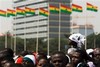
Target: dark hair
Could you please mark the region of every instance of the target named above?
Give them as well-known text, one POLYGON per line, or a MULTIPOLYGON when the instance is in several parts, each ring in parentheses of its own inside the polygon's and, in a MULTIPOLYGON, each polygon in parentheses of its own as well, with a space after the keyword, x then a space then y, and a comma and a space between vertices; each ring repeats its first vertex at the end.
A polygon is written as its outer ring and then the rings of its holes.
POLYGON ((64 64, 67 64, 69 61, 68 57, 66 56, 64 52, 58 51, 53 53, 52 52, 51 59, 52 61, 52 57, 56 54, 59 54, 63 59, 64 60, 64 64))
POLYGON ((61 54, 59 55, 65 56, 65 53, 60 51, 55 51, 57 52, 53 52, 51 56, 57 54, 61 54))
POLYGON ((35 67, 35 65, 33 64, 26 64, 22 66, 26 67, 35 67))
POLYGON ((9 57, 13 58, 14 54, 13 56, 14 53, 13 50, 9 48, 5 48, 5 49, 0 51, 0 59, 1 59, 5 57, 9 57))
POLYGON ((24 56, 28 54, 30 53, 27 51, 23 51, 19 54, 22 56, 24 56))
POLYGON ((47 55, 43 52, 38 52, 38 56, 39 55, 37 59, 38 59, 38 61, 42 58, 47 59, 47 55))
POLYGON ((77 43, 71 40, 70 41, 69 45, 71 45, 75 48, 77 48, 77 43))
POLYGON ((92 60, 91 57, 90 58, 88 54, 87 54, 85 49, 80 49, 80 48, 75 51, 76 52, 80 53, 81 61, 84 61, 85 59, 86 63, 88 59, 89 60, 91 61, 92 60))
POLYGON ((12 64, 11 67, 25 67, 21 64, 12 64))
POLYGON ((46 64, 44 64, 43 67, 54 67, 52 64, 48 63, 46 64))

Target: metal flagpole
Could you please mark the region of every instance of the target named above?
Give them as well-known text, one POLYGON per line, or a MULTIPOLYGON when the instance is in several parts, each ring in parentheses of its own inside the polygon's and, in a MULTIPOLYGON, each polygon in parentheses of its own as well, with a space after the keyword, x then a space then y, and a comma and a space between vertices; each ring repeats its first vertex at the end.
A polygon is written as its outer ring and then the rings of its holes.
POLYGON ((61 41, 60 43, 61 38, 60 40, 61 34, 61 25, 60 27, 61 23, 61 14, 60 16, 61 12, 60 11, 61 7, 60 9, 61 3, 59 3, 59 9, 60 7, 59 12, 59 36, 58 47, 58 51, 60 51, 60 47, 61 41))
MULTIPOLYGON (((38 53, 38 29, 39 25, 38 27, 39 18, 38 18, 37 25, 37 33, 36 44, 36 53, 38 53)), ((39 9, 38 13, 38 17, 39 17, 39 11, 40 11, 38 6, 38 11, 39 9)))
MULTIPOLYGON (((7 39, 7 35, 8 33, 6 31, 5 36, 5 48, 7 48, 7 41, 8 43, 7 39)), ((5 15, 7 16, 7 14, 5 15)), ((8 17, 6 17, 6 18, 7 18, 8 17)))
MULTIPOLYGON (((14 51, 16 54, 16 26, 15 24, 14 31, 15 29, 14 34, 14 51)), ((15 21, 14 21, 16 25, 16 18, 15 16, 14 20, 15 18, 15 21)))
MULTIPOLYGON (((87 9, 86 12, 86 18, 85 29, 85 40, 86 38, 85 43, 85 49, 87 49, 87 9)), ((87 4, 86 3, 86 5, 87 5, 87 4)))
MULTIPOLYGON (((26 22, 24 22, 24 51, 26 51, 26 26, 25 28, 26 24, 25 26, 26 22)), ((24 18, 26 18, 26 14, 25 13, 24 18)))
POLYGON ((7 48, 7 31, 5 34, 5 48, 7 48))
MULTIPOLYGON (((13 30, 14 42, 14 51, 16 54, 16 25, 13 26, 13 30)), ((13 19, 14 19, 14 24, 16 24, 16 17, 17 13, 13 19)), ((14 0, 12 0, 12 3, 14 3, 14 0)), ((15 9, 16 9, 16 8, 15 7, 15 9)))
MULTIPOLYGON (((49 48, 50 44, 49 39, 49 14, 48 17, 48 37, 47 48, 47 53, 49 56, 49 48)), ((48 12, 50 15, 50 10, 49 3, 48 1, 48 12)))
MULTIPOLYGON (((12 22, 12 27, 13 35, 12 36, 14 37, 11 37, 11 49, 15 50, 14 51, 15 54, 16 52, 16 32, 15 34, 16 30, 16 27, 15 29, 14 24, 17 24, 15 23, 16 21, 16 15, 18 14, 15 14, 15 18, 14 16, 12 22), (14 47, 13 45, 14 43, 14 47), (14 30, 15 30, 15 31, 14 32, 14 30)), ((13 7, 14 0, 12 0, 12 5, 13 7)))
MULTIPOLYGON (((11 32, 11 50, 12 48, 13 50, 12 45, 13 39, 12 41, 13 37, 13 34, 11 32)), ((13 27, 12 26, 12 28, 13 28, 13 27)))
MULTIPOLYGON (((12 22, 12 31, 11 31, 11 49, 13 49, 13 22, 12 22)), ((13 20, 12 20, 13 21, 13 20)))

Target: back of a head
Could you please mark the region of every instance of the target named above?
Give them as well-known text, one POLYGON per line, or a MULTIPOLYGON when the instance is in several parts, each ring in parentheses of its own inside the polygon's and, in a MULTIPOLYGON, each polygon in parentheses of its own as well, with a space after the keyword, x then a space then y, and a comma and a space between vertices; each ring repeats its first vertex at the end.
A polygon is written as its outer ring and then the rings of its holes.
POLYGON ((35 65, 33 64, 25 64, 24 67, 35 67, 35 65))
POLYGON ((6 48, 0 51, 0 59, 2 59, 6 57, 8 57, 13 58, 14 54, 13 56, 14 53, 13 50, 9 48, 6 48))
POLYGON ((76 45, 78 47, 82 47, 82 45, 84 45, 85 38, 82 34, 78 33, 75 33, 69 36, 69 40, 71 40, 71 42, 75 42, 75 45, 74 43, 70 44, 74 46, 76 45))
POLYGON ((25 67, 21 64, 12 64, 11 67, 25 67))
POLYGON ((38 52, 36 58, 37 62, 38 61, 42 58, 48 59, 47 58, 47 57, 46 53, 42 52, 38 52))
POLYGON ((33 64, 36 65, 36 59, 34 55, 26 55, 25 57, 24 55, 23 62, 27 63, 25 62, 28 62, 29 64, 33 64))
POLYGON ((22 56, 24 56, 28 54, 30 53, 27 51, 23 51, 19 54, 22 56))

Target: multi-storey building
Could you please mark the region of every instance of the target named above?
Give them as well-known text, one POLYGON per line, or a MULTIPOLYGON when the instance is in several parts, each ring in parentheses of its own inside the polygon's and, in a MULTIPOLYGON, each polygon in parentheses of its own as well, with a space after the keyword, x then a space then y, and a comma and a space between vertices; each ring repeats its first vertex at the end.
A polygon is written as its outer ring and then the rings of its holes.
POLYGON ((37 38, 37 36, 40 38, 47 38, 49 35, 49 38, 58 38, 60 36, 61 38, 66 36, 63 35, 68 34, 70 34, 70 14, 60 13, 57 14, 56 12, 56 14, 50 13, 48 17, 47 17, 40 15, 39 14, 39 8, 43 8, 49 10, 49 6, 47 5, 52 5, 58 7, 58 9, 61 3, 70 7, 71 0, 14 0, 13 3, 14 1, 13 7, 16 8, 18 7, 24 9, 26 7, 32 8, 36 10, 35 13, 35 15, 30 15, 30 14, 25 16, 21 15, 17 15, 14 19, 13 23, 14 27, 13 26, 14 30, 14 35, 15 33, 17 37, 26 38, 37 38))
POLYGON ((72 33, 81 33, 83 35, 87 36, 94 33, 93 25, 91 24, 81 25, 73 24, 73 26, 71 26, 72 33))

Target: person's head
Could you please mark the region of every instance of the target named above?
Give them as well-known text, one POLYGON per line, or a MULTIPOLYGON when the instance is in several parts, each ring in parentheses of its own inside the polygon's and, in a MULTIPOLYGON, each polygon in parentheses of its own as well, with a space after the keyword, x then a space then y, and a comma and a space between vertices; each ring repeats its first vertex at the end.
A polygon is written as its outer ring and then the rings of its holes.
POLYGON ((13 64, 9 62, 7 62, 1 66, 4 67, 12 67, 12 66, 14 63, 13 64))
POLYGON ((14 63, 14 59, 12 58, 6 57, 1 60, 0 61, 0 65, 3 66, 7 63, 9 63, 6 65, 13 64, 14 63))
POLYGON ((95 48, 93 52, 94 58, 94 60, 100 61, 100 48, 95 48))
POLYGON ((23 65, 23 67, 35 67, 35 65, 33 64, 27 64, 23 65))
POLYGON ((42 58, 38 60, 38 62, 37 67, 44 67, 42 66, 48 63, 48 60, 44 58, 42 58))
POLYGON ((79 33, 76 33, 69 36, 69 45, 70 45, 75 48, 80 47, 82 47, 84 44, 85 39, 83 35, 79 33))
POLYGON ((13 58, 14 57, 14 53, 12 49, 8 48, 6 48, 0 51, 0 59, 4 58, 5 57, 12 57, 13 58))
POLYGON ((69 48, 67 52, 67 53, 71 58, 71 55, 78 49, 74 48, 69 48))
POLYGON ((87 55, 86 51, 81 49, 77 49, 72 55, 71 60, 72 60, 72 64, 76 66, 77 64, 84 61, 89 59, 89 57, 87 55))
POLYGON ((35 59, 34 55, 27 55, 25 56, 24 56, 23 60, 23 64, 32 64, 36 65, 36 57, 35 59))
POLYGON ((55 67, 65 67, 68 62, 68 58, 66 56, 63 52, 58 51, 58 52, 53 53, 51 56, 51 62, 54 66, 55 67))
POLYGON ((11 67, 25 67, 21 64, 12 64, 11 67))
POLYGON ((20 56, 24 56, 30 53, 27 51, 22 51, 20 54, 20 56))
POLYGON ((9 66, 12 64, 14 64, 14 62, 13 58, 6 57, 4 58, 0 61, 0 65, 3 67, 6 65, 9 66))
POLYGON ((80 57, 80 53, 78 52, 74 52, 72 55, 71 60, 74 66, 75 65, 76 66, 80 61, 82 58, 80 57))
POLYGON ((37 61, 42 58, 43 58, 47 59, 47 55, 43 52, 38 52, 36 57, 37 61))

